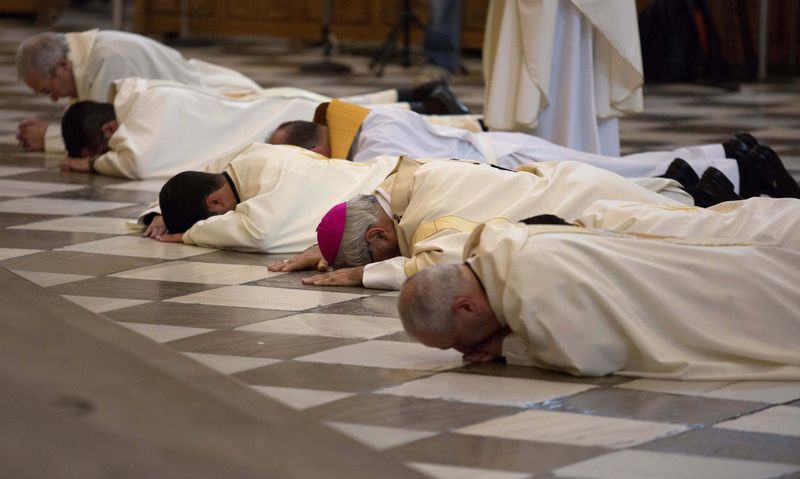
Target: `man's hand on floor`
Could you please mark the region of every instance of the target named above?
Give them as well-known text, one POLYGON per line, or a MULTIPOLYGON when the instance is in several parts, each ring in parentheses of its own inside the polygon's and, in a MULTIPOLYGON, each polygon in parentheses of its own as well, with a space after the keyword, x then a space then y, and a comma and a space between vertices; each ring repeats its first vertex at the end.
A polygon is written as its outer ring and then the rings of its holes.
POLYGON ((487 363, 502 358, 502 350, 503 342, 506 336, 512 332, 508 327, 500 330, 483 342, 477 346, 475 350, 463 356, 463 360, 468 362, 483 363, 487 363))
POLYGON ((289 259, 268 265, 269 271, 276 272, 289 272, 305 270, 316 270, 322 272, 327 271, 328 264, 322 256, 321 252, 318 245, 313 245, 301 253, 289 259))
POLYGON ((307 277, 302 279, 302 283, 306 285, 327 286, 361 286, 362 282, 364 266, 349 268, 343 268, 330 272, 307 277))
POLYGON ((85 172, 89 172, 90 168, 90 158, 77 158, 67 157, 61 162, 60 167, 62 171, 70 171, 85 172))
POLYGON ((156 239, 167 234, 168 232, 163 219, 163 215, 155 215, 143 233, 143 237, 149 238, 156 239))
POLYGON ((182 239, 183 233, 177 233, 173 234, 164 234, 156 237, 157 241, 165 242, 182 243, 182 239))

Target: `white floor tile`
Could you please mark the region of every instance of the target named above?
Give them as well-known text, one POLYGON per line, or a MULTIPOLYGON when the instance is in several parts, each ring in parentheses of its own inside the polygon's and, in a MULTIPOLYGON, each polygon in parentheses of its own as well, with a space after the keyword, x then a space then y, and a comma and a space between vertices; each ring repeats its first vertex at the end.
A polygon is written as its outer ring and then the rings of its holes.
POLYGON ((484 469, 428 463, 408 462, 406 465, 431 478, 436 479, 518 479, 531 478, 530 474, 517 472, 484 469))
POLYGON ((89 296, 63 295, 61 296, 71 301, 94 313, 102 313, 128 307, 151 302, 148 300, 140 300, 116 298, 97 297, 89 296))
POLYGON ((343 364, 374 367, 431 371, 440 371, 462 366, 462 354, 451 350, 444 351, 427 347, 417 343, 413 343, 389 341, 367 341, 361 343, 335 348, 309 355, 295 358, 297 360, 335 364, 343 364))
POLYGON ((110 202, 54 198, 21 198, 10 200, 0 202, 0 212, 37 214, 60 215, 81 215, 89 213, 132 206, 135 203, 110 202))
POLYGON ((4 248, 0 247, 0 260, 8 259, 40 252, 41 250, 32 249, 12 248, 4 248))
POLYGON ((382 317, 315 313, 304 313, 247 325, 237 328, 239 330, 287 334, 310 335, 346 338, 360 338, 371 339, 404 330, 399 319, 382 317))
POLYGON ((169 299, 169 301, 184 303, 201 304, 293 311, 298 311, 334 303, 364 297, 362 295, 294 289, 287 289, 253 286, 228 286, 169 299))
POLYGON ((124 322, 118 322, 118 324, 132 330, 153 340, 162 343, 185 338, 213 331, 212 329, 191 327, 138 323, 124 322))
POLYGON ((768 409, 717 424, 715 427, 728 429, 786 435, 800 437, 800 407, 786 406, 776 406, 768 409))
POLYGON ((57 183, 0 179, 0 192, 2 192, 2 196, 9 197, 27 197, 52 193, 77 190, 86 188, 86 185, 80 185, 57 183))
POLYGON ((360 442, 377 450, 382 450, 394 447, 439 434, 440 433, 436 431, 414 430, 386 427, 355 424, 336 422, 326 422, 327 425, 360 442))
POLYGON ((295 409, 302 410, 342 399, 354 395, 354 393, 292 388, 288 388, 267 386, 249 386, 252 388, 270 397, 295 409))
POLYGON ((14 273, 42 287, 48 287, 78 281, 86 279, 93 277, 89 275, 58 273, 41 272, 27 271, 13 270, 14 273))
POLYGON ((164 264, 160 264, 122 272, 110 275, 116 277, 168 281, 228 285, 236 285, 283 274, 271 272, 264 266, 251 266, 247 265, 178 261, 174 261, 164 264))
POLYGON ((686 430, 686 426, 629 419, 585 415, 573 413, 538 410, 529 410, 510 416, 502 417, 462 428, 455 431, 464 434, 585 446, 598 446, 610 448, 627 448, 686 430))
POLYGON ((22 225, 16 225, 9 229, 41 230, 79 232, 123 235, 131 233, 133 231, 127 224, 128 220, 120 218, 90 217, 69 217, 30 223, 22 225))
POLYGON ((281 361, 275 359, 252 357, 221 355, 198 353, 191 353, 187 352, 183 354, 215 370, 226 374, 230 374, 273 364, 281 361))
POLYGON ((110 238, 67 246, 58 250, 102 254, 154 258, 173 260, 209 253, 217 250, 175 243, 167 243, 137 236, 119 236, 110 238))
POLYGON ((441 373, 434 376, 411 381, 379 391, 378 393, 423 398, 453 400, 454 401, 522 407, 528 407, 536 403, 572 395, 593 388, 591 385, 560 383, 530 379, 508 378, 473 374, 451 373, 441 373))
POLYGON ((164 184, 167 180, 167 178, 157 178, 157 179, 134 181, 129 181, 113 185, 107 186, 104 188, 113 189, 124 190, 145 191, 157 193, 159 192, 164 184))
POLYGON ((641 379, 625 383, 616 387, 622 388, 667 393, 718 398, 723 399, 762 402, 775 404, 789 401, 800 398, 800 382, 784 381, 749 381, 735 382, 713 381, 680 381, 641 379))
POLYGON ((27 173, 35 171, 39 171, 42 169, 36 168, 25 167, 5 166, 0 166, 0 177, 2 177, 20 174, 27 173))
POLYGON ((771 478, 799 470, 800 466, 731 459, 692 456, 678 454, 631 450, 611 453, 554 470, 555 475, 576 478, 607 479, 705 479, 714 478, 737 479, 762 479, 771 478))

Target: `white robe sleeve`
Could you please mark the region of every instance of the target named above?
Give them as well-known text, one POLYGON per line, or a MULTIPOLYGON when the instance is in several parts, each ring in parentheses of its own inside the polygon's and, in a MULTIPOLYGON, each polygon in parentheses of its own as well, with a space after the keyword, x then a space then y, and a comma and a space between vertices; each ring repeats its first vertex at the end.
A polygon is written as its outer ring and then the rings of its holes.
POLYGON ((263 244, 264 233, 251 219, 241 212, 235 211, 230 211, 223 215, 212 217, 197 223, 184 233, 182 240, 186 244, 222 249, 229 249, 247 252, 265 252, 263 244))
POLYGON ((130 168, 126 168, 125 164, 134 164, 131 152, 125 151, 109 151, 100 156, 95 160, 94 167, 96 173, 103 175, 133 179, 139 179, 130 168))
POLYGON ((44 143, 44 151, 47 153, 66 153, 66 151, 62 135, 60 124, 49 124, 45 132, 44 143))
POLYGON ((138 224, 145 224, 144 221, 147 216, 151 214, 157 215, 161 215, 160 205, 157 201, 153 202, 138 216, 137 221, 138 224))
POLYGON ((403 256, 399 256, 383 261, 369 264, 365 266, 362 281, 364 287, 369 288, 377 289, 400 290, 406 278, 405 265, 411 259, 403 256))

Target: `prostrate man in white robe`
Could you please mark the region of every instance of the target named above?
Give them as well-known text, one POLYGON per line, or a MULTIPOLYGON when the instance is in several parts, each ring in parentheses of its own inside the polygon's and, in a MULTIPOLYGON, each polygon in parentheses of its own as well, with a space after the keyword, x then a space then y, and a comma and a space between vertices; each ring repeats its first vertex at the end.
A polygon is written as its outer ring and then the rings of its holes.
MULTIPOLYGON (((665 175, 677 179, 688 188, 694 188, 700 176, 711 166, 721 171, 734 184, 734 191, 745 197, 771 193, 783 196, 793 193, 800 197, 800 189, 785 169, 776 153, 747 133, 738 133, 732 139, 721 144, 700 145, 669 151, 649 152, 617 157, 592 154, 563 147, 532 135, 509 132, 479 132, 435 124, 411 110, 371 109, 334 100, 324 113, 324 120, 317 114, 318 123, 299 120, 283 124, 271 135, 269 142, 275 144, 291 144, 312 150, 329 157, 345 158, 361 163, 380 155, 407 155, 412 157, 453 158, 476 160, 512 169, 525 164, 542 161, 576 161, 611 171, 627 178, 645 178, 665 175), (689 163, 689 171, 673 171, 680 166, 669 167, 677 157, 689 163), (788 186, 778 191, 769 189, 777 181, 788 186)), ((696 204, 707 207, 695 197, 696 204)), ((737 199, 732 195, 723 200, 737 199)))
POLYGON ((407 333, 426 345, 443 349, 454 348, 463 353, 466 361, 485 362, 504 357, 508 363, 552 369, 580 376, 618 375, 685 380, 800 380, 800 350, 796 344, 800 333, 800 295, 796 294, 800 278, 800 249, 708 238, 661 239, 617 234, 572 226, 508 224, 483 225, 475 229, 463 252, 466 263, 437 266, 415 275, 404 286, 399 299, 400 315, 407 333))
POLYGON ((343 160, 331 160, 312 152, 295 147, 260 144, 253 144, 235 157, 221 174, 193 171, 183 172, 170 179, 161 190, 159 200, 164 222, 170 233, 160 239, 202 246, 252 252, 285 253, 302 251, 315 241, 315 228, 319 219, 331 205, 357 194, 372 191, 396 165, 397 158, 381 157, 368 164, 356 164, 343 160))
MULTIPOLYGON (((89 100, 99 102, 107 101, 110 86, 114 81, 135 77, 157 80, 168 80, 199 88, 214 90, 226 94, 260 93, 261 87, 248 77, 231 69, 194 59, 186 59, 176 50, 144 36, 118 31, 95 30, 67 33, 45 32, 29 38, 18 47, 16 58, 18 75, 34 92, 47 95, 54 101, 64 97, 77 101, 89 100)), ((382 91, 349 97, 350 101, 367 104, 423 101, 431 97, 435 108, 437 101, 453 102, 452 93, 441 85, 422 85, 422 90, 413 88, 382 91)), ((64 151, 59 125, 49 125, 41 119, 29 118, 19 124, 17 135, 22 146, 29 150, 64 151)), ((327 97, 295 88, 270 89, 274 94, 286 97, 305 97, 327 102, 327 97)))
POLYGON ((486 123, 491 129, 527 131, 557 144, 583 151, 614 156, 619 156, 618 116, 643 110, 642 92, 643 74, 635 1, 631 0, 492 0, 488 9, 483 49, 484 80, 486 85, 484 114, 486 123))
MULTIPOLYGON (((286 265, 270 265, 276 270, 290 270, 300 266, 316 268, 320 256, 339 270, 303 279, 304 283, 320 285, 363 285, 370 288, 399 289, 406 277, 430 265, 460 261, 464 242, 475 225, 489 221, 517 221, 536 214, 551 212, 571 218, 578 216, 597 199, 613 199, 644 203, 684 205, 610 172, 574 162, 544 162, 523 166, 516 172, 482 164, 454 161, 435 161, 424 163, 403 157, 395 171, 370 195, 364 195, 333 207, 323 218, 318 229, 318 249, 308 251, 286 265)), ((659 179, 665 189, 675 185, 673 180, 659 179)))
POLYGON ((317 100, 257 93, 233 98, 213 91, 165 81, 132 78, 113 83, 113 103, 79 102, 70 106, 62 118, 62 130, 69 157, 61 164, 64 169, 93 172, 132 179, 141 179, 173 175, 181 171, 192 169, 219 172, 231 157, 249 145, 262 139, 283 121, 312 113, 318 104, 317 100))

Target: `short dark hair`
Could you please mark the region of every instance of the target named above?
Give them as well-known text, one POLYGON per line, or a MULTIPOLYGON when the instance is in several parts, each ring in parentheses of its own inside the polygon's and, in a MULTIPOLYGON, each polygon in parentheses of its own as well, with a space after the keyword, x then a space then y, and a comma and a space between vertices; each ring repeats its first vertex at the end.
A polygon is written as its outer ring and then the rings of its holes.
POLYGON ((106 141, 102 131, 102 126, 110 121, 117 120, 113 105, 109 103, 102 103, 91 101, 79 101, 70 106, 63 115, 61 122, 62 134, 67 152, 71 157, 79 157, 84 148, 95 151, 106 141))
POLYGON ((310 150, 317 146, 321 140, 320 135, 320 130, 321 126, 313 122, 301 120, 283 122, 274 132, 281 130, 285 131, 286 137, 285 144, 298 146, 310 150))
POLYGON ((529 225, 543 224, 556 225, 573 225, 562 218, 552 214, 541 214, 520 220, 520 222, 529 225))
POLYGON ((197 222, 212 216, 206 205, 206 197, 223 186, 225 180, 222 175, 195 171, 185 171, 174 176, 164 184, 159 195, 159 203, 165 225, 170 233, 182 233, 189 229, 197 222))

